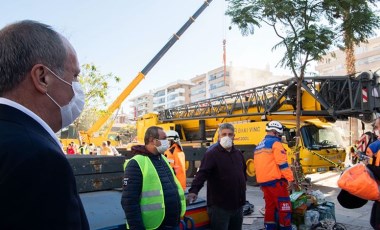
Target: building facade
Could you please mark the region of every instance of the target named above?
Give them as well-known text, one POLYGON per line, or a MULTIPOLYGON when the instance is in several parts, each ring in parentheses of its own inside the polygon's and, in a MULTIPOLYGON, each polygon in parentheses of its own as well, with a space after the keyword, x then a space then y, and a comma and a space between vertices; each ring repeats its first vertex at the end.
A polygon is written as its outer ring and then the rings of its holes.
POLYGON ((176 106, 179 105, 185 104, 190 102, 190 89, 193 84, 189 81, 182 80, 178 80, 178 81, 170 83, 162 87, 153 90, 153 111, 159 111, 165 109, 171 108, 176 106))
POLYGON ((224 95, 243 90, 255 87, 262 85, 274 80, 273 74, 269 70, 269 66, 265 70, 249 68, 241 67, 227 66, 225 72, 224 67, 220 67, 212 70, 204 74, 195 77, 191 79, 191 82, 195 84, 191 88, 191 102, 197 101, 224 95))
POLYGON ((132 112, 132 116, 129 117, 133 117, 133 119, 134 119, 147 113, 149 113, 153 111, 153 93, 151 90, 150 92, 142 94, 134 98, 130 99, 130 102, 132 102, 131 110, 132 112))
POLYGON ((279 80, 279 77, 274 76, 269 70, 269 66, 264 69, 258 69, 241 67, 227 66, 225 70, 223 66, 217 68, 196 76, 188 81, 189 80, 179 80, 166 85, 134 98, 130 100, 133 104, 132 108, 134 112, 133 117, 136 118, 150 112, 157 112, 162 110, 189 103, 215 97, 255 87, 279 80))
POLYGON ((190 92, 190 100, 191 102, 198 101, 205 99, 206 99, 208 94, 209 94, 206 89, 207 89, 207 85, 206 87, 207 81, 207 74, 201 74, 191 79, 191 81, 194 85, 191 87, 190 92))
MULTIPOLYGON (((380 37, 379 37, 368 40, 368 43, 362 43, 358 46, 355 47, 356 69, 357 72, 370 71, 368 70, 375 71, 380 68, 380 37)), ((340 50, 336 50, 331 53, 325 56, 322 60, 317 63, 316 69, 321 76, 325 76, 329 75, 334 76, 342 75, 346 75, 345 60, 345 55, 344 51, 340 50), (332 54, 334 54, 334 58, 332 54)))

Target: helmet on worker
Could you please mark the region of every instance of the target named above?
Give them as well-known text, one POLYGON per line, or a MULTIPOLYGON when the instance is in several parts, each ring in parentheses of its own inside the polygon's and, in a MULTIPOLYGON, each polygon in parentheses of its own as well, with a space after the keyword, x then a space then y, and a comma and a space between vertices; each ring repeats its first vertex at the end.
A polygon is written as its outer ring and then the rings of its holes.
POLYGON ((284 127, 280 122, 276 121, 271 121, 266 124, 266 132, 275 132, 273 133, 279 136, 282 136, 284 132, 284 127))
POLYGON ((177 132, 173 130, 168 130, 170 131, 166 131, 166 135, 168 140, 172 140, 177 141, 180 139, 178 132, 177 132))
POLYGON ((169 142, 171 146, 173 143, 177 143, 180 148, 182 149, 182 146, 180 142, 180 137, 178 133, 179 132, 177 132, 173 130, 170 130, 165 132, 167 137, 167 139, 169 142))

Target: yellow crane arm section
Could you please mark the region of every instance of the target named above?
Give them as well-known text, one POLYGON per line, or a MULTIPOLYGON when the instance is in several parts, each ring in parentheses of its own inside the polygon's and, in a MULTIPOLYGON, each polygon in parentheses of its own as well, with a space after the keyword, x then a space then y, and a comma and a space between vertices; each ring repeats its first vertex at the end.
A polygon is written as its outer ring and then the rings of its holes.
POLYGON ((104 124, 109 118, 117 108, 119 108, 121 104, 126 98, 136 87, 141 81, 155 65, 165 54, 175 43, 190 26, 196 19, 213 0, 206 0, 202 5, 185 23, 171 38, 165 45, 153 58, 137 76, 133 80, 109 107, 104 115, 93 124, 91 128, 86 131, 79 131, 82 141, 91 142, 91 139, 94 133, 98 131, 104 124))
POLYGON ((109 118, 115 110, 119 108, 121 104, 130 94, 143 79, 145 76, 144 74, 140 72, 133 80, 107 109, 107 113, 105 114, 93 124, 93 126, 85 133, 89 136, 91 136, 94 132, 98 131, 101 127, 109 118))

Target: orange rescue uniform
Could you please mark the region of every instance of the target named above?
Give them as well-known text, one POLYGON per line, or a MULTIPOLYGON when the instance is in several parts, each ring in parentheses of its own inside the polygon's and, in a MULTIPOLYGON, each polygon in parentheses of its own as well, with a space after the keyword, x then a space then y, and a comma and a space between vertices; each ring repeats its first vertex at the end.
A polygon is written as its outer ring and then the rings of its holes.
POLYGON ((176 175, 176 176, 180 183, 184 191, 186 188, 186 174, 185 161, 185 157, 184 153, 178 143, 173 143, 173 145, 167 150, 166 150, 164 154, 167 158, 169 163, 173 169, 176 175))
POLYGON ((256 178, 258 183, 259 183, 264 194, 265 206, 265 211, 264 222, 266 230, 274 230, 279 228, 285 230, 291 230, 291 204, 287 188, 289 182, 295 181, 292 172, 288 165, 286 151, 280 141, 282 139, 276 136, 267 135, 261 143, 256 148, 254 154, 254 164, 256 172, 256 178), (278 212, 278 221, 275 217, 278 212))
POLYGON ((256 178, 258 183, 262 184, 283 178, 290 182, 294 180, 293 174, 288 164, 287 159, 286 151, 280 142, 280 138, 273 136, 266 136, 264 140, 256 147, 254 154, 254 164, 256 172, 256 178))

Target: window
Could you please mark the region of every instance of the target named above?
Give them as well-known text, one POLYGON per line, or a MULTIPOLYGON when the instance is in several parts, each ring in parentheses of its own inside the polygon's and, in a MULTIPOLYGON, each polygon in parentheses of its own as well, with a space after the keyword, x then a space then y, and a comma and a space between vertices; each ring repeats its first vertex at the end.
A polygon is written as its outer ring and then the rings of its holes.
POLYGON ((160 104, 165 103, 165 98, 158 98, 160 99, 156 99, 152 102, 154 102, 154 104, 160 104))
MULTIPOLYGON (((213 74, 209 76, 209 81, 211 81, 219 78, 224 77, 224 71, 223 71, 221 72, 220 72, 213 74)), ((227 70, 226 75, 227 78, 229 76, 229 72, 227 70)))
POLYGON ((341 136, 337 131, 331 128, 320 128, 313 125, 309 125, 302 128, 301 127, 301 131, 305 146, 310 149, 319 149, 324 148, 339 147, 343 146, 341 136))
POLYGON ((380 55, 374 55, 376 56, 369 57, 368 60, 369 63, 380 61, 380 55))
POLYGON ((154 95, 154 97, 160 97, 165 95, 165 90, 159 90, 161 91, 157 91, 154 95))
POLYGON ((200 88, 202 89, 193 90, 191 91, 191 95, 196 95, 201 94, 206 92, 204 88, 200 88))
POLYGON ((359 65, 369 64, 368 63, 368 58, 364 58, 364 59, 357 60, 356 64, 359 65))
POLYGON ((175 91, 177 89, 171 88, 173 89, 168 89, 167 92, 168 94, 175 91))
POLYGON ((219 88, 225 86, 225 82, 223 81, 221 81, 214 84, 211 84, 210 86, 210 90, 215 90, 213 89, 219 88))
POLYGON ((167 100, 168 102, 174 100, 178 97, 178 94, 172 94, 174 95, 169 95, 167 98, 167 100))

